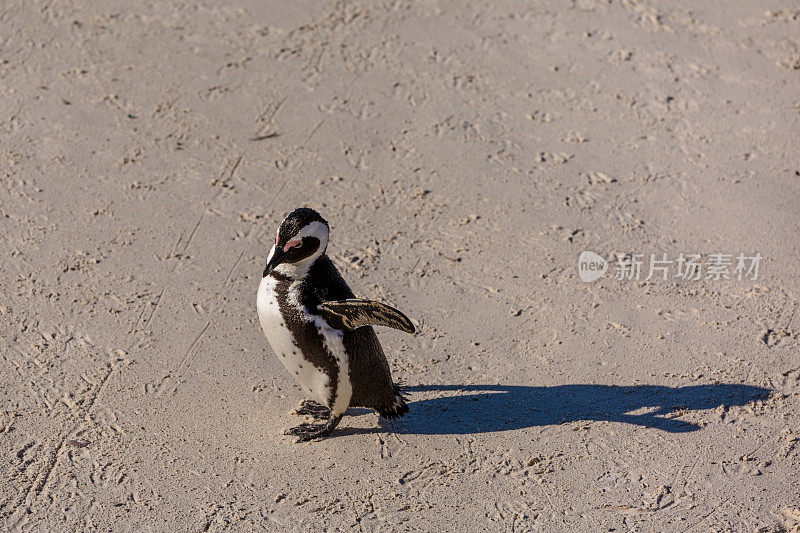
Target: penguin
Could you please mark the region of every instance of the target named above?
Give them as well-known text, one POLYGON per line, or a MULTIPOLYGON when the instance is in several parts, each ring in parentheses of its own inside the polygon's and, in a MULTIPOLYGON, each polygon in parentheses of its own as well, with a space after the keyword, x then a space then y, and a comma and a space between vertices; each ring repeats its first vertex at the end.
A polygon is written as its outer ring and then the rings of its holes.
POLYGON ((286 369, 297 379, 306 397, 295 413, 310 416, 320 424, 304 423, 286 430, 285 434, 295 436, 301 442, 325 436, 333 431, 349 407, 364 407, 373 409, 386 419, 402 416, 409 410, 403 389, 393 382, 389 365, 372 325, 389 326, 412 334, 416 329, 403 313, 385 304, 356 297, 326 253, 330 231, 327 221, 313 209, 302 207, 291 212, 278 226, 274 244, 269 252, 257 295, 257 309, 260 325, 272 349, 286 369))

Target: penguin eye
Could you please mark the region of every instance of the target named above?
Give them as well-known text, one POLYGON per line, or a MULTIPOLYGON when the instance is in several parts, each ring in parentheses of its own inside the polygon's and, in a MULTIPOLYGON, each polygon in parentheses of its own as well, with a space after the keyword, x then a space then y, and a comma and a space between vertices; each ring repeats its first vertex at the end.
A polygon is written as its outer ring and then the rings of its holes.
POLYGON ((286 252, 290 249, 293 248, 297 248, 301 247, 303 244, 303 242, 301 238, 300 240, 296 240, 287 242, 284 246, 284 252, 286 252))

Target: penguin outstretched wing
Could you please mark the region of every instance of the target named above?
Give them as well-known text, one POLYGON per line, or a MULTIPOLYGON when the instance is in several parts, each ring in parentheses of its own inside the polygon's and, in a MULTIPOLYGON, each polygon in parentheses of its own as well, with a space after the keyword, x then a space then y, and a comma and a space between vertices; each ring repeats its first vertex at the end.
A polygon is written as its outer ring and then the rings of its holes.
POLYGON ((317 308, 326 320, 342 323, 345 328, 350 330, 369 325, 381 325, 401 330, 412 334, 415 330, 414 326, 408 318, 398 310, 388 305, 373 301, 361 299, 329 300, 319 304, 317 308))

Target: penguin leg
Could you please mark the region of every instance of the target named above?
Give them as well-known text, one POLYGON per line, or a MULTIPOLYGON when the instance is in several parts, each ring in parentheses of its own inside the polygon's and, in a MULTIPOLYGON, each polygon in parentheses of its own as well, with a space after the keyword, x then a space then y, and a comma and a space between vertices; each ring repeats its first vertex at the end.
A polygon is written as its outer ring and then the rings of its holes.
POLYGON ((288 429, 283 433, 286 435, 293 435, 298 437, 297 443, 322 437, 331 433, 338 424, 342 417, 342 415, 335 415, 331 414, 326 423, 317 425, 305 423, 295 427, 288 429))
POLYGON ((301 415, 307 415, 312 417, 316 420, 328 420, 331 416, 331 410, 327 407, 311 400, 303 400, 299 408, 294 411, 294 414, 301 415))

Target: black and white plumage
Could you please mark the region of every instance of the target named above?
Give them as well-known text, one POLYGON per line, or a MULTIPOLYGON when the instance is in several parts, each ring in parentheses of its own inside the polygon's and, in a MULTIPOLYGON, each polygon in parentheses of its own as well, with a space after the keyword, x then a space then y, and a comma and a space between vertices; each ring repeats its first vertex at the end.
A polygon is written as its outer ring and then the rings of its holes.
POLYGON ((326 420, 321 425, 305 424, 289 429, 286 433, 298 436, 301 442, 331 433, 349 406, 373 408, 382 416, 391 418, 404 415, 408 408, 401 389, 393 383, 389 366, 379 341, 371 325, 384 325, 413 333, 414 328, 410 321, 399 311, 381 303, 357 299, 326 254, 329 235, 329 225, 315 210, 300 207, 288 215, 279 226, 275 244, 270 251, 257 296, 258 317, 263 330, 273 350, 286 368, 294 375, 309 398, 296 412, 313 416, 316 420, 326 420))

